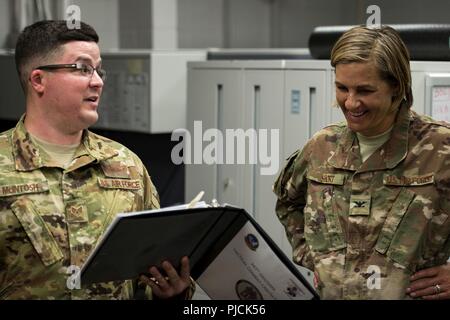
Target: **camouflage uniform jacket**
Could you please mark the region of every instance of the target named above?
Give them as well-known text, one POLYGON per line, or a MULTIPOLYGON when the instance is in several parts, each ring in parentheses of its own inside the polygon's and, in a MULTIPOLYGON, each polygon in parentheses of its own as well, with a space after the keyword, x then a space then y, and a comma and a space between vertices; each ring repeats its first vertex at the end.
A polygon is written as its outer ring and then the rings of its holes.
POLYGON ((293 154, 275 182, 274 191, 278 198, 276 206, 277 215, 284 226, 289 240, 293 248, 293 258, 295 262, 315 271, 318 276, 317 290, 323 299, 403 299, 412 273, 424 268, 444 264, 450 256, 450 245, 450 128, 449 124, 433 120, 402 107, 398 113, 390 139, 362 163, 357 137, 344 123, 329 126, 315 134, 302 150, 293 154))
POLYGON ((128 299, 133 297, 133 281, 121 281, 91 285, 85 288, 69 290, 76 282, 69 276, 81 266, 109 224, 117 213, 156 208, 160 206, 157 192, 143 164, 135 154, 120 144, 85 130, 81 143, 67 169, 55 167, 46 153, 33 145, 21 119, 15 128, 0 134, 0 298, 18 299, 128 299))

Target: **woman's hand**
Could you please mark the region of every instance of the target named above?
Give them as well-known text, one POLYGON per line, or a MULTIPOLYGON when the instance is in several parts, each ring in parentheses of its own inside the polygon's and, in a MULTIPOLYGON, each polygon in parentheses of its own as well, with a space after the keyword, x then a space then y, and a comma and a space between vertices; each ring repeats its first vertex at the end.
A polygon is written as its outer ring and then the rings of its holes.
POLYGON ((412 298, 418 298, 420 297, 426 300, 433 300, 450 299, 450 263, 447 262, 447 264, 422 270, 412 275, 410 279, 412 281, 406 291, 412 298))

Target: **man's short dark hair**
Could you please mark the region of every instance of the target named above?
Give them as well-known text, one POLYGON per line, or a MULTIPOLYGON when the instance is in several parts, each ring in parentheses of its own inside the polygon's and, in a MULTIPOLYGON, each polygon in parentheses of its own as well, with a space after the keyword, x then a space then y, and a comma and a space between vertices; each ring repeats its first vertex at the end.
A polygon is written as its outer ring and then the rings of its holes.
POLYGON ((42 62, 59 52, 61 45, 71 41, 86 41, 98 43, 99 39, 98 35, 92 27, 84 22, 80 22, 80 28, 69 29, 65 20, 42 20, 24 28, 19 36, 16 44, 15 55, 15 59, 16 67, 23 90, 26 94, 28 78, 33 68, 38 66, 33 64, 42 62))

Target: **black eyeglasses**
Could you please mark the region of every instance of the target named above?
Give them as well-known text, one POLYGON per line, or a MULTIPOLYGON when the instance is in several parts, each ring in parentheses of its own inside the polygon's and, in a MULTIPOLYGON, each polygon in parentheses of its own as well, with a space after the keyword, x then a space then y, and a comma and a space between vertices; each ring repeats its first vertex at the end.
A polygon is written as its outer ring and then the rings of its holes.
POLYGON ((82 63, 77 63, 73 64, 57 64, 40 66, 35 69, 44 70, 48 70, 67 69, 71 69, 75 70, 80 71, 82 75, 88 77, 92 77, 95 70, 100 77, 104 82, 106 79, 106 72, 105 70, 98 67, 96 68, 88 64, 82 63))

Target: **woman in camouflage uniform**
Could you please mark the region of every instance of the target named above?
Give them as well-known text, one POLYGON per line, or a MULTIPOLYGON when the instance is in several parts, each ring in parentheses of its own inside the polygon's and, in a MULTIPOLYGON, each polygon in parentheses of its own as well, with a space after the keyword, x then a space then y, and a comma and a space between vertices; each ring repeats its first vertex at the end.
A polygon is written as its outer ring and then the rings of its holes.
POLYGON ((336 100, 346 118, 346 122, 330 125, 315 134, 303 148, 292 155, 276 181, 274 190, 278 198, 276 212, 285 229, 293 248, 293 261, 315 271, 316 289, 323 299, 402 299, 410 297, 422 297, 426 299, 450 299, 450 269, 447 263, 450 252, 450 156, 450 125, 418 114, 411 110, 413 101, 408 51, 397 32, 389 27, 373 28, 355 27, 342 35, 331 52, 331 63, 335 70, 336 100))

